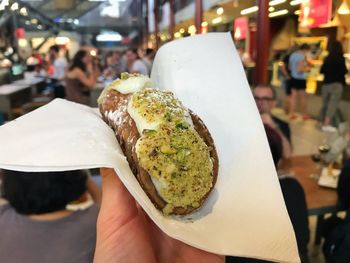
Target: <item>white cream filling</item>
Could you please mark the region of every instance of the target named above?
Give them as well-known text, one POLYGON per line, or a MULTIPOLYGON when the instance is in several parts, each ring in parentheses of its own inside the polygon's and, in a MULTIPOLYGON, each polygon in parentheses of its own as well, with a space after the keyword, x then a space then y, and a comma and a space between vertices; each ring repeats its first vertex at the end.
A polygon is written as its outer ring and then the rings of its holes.
POLYGON ((142 89, 143 88, 153 87, 153 84, 149 77, 142 75, 138 75, 140 76, 131 76, 127 79, 125 80, 121 80, 116 87, 112 86, 112 89, 116 90, 121 93, 124 94, 133 93, 138 91, 142 89))

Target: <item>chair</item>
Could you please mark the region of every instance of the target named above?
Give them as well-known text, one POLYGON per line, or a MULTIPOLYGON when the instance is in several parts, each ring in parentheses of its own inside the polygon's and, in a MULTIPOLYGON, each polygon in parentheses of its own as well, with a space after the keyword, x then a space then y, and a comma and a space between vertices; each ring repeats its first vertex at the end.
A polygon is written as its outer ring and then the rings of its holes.
POLYGON ((307 245, 309 241, 308 215, 308 212, 305 197, 304 191, 302 187, 298 181, 294 177, 288 176, 280 176, 279 180, 282 192, 288 213, 291 220, 296 237, 299 254, 302 263, 309 262, 308 257, 307 245))

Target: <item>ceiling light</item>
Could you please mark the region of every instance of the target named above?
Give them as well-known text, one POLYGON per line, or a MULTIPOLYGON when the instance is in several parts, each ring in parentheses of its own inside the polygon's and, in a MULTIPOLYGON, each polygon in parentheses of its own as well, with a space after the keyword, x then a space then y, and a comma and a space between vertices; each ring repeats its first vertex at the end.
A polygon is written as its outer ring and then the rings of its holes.
POLYGON ((39 24, 37 27, 37 29, 41 30, 42 28, 43 30, 43 26, 39 24))
POLYGON ((178 31, 182 34, 185 33, 185 29, 183 28, 182 28, 178 31))
POLYGON ((114 32, 109 32, 111 33, 103 33, 96 36, 96 41, 101 42, 120 42, 122 40, 122 36, 118 33, 114 32))
POLYGON ((243 15, 244 15, 252 13, 257 12, 259 8, 257 7, 259 6, 255 6, 241 10, 240 14, 243 15))
POLYGON ((301 10, 297 10, 293 13, 296 15, 300 15, 301 14, 301 10))
POLYGON ((73 23, 76 25, 80 24, 79 23, 79 19, 74 19, 73 23))
POLYGON ((67 23, 73 23, 73 19, 71 18, 69 18, 65 21, 67 21, 67 23))
POLYGON ((28 20, 26 21, 25 22, 26 25, 30 25, 32 23, 28 20))
POLYGON ((38 22, 39 21, 35 18, 34 18, 30 20, 32 24, 37 24, 38 22))
POLYGON ((347 0, 343 0, 343 1, 337 12, 339 13, 337 14, 345 15, 350 14, 350 9, 346 1, 347 0))
POLYGON ((19 12, 20 12, 21 15, 26 16, 28 15, 27 11, 25 7, 22 7, 19 12))
POLYGON ((290 3, 290 5, 294 6, 297 5, 298 5, 304 2, 304 0, 292 0, 290 3))
POLYGON ((202 27, 204 27, 208 26, 208 22, 207 21, 203 21, 201 24, 202 27))
POLYGON ((222 22, 222 17, 217 17, 213 19, 212 22, 213 24, 217 24, 222 22))
POLYGON ((0 11, 5 10, 5 6, 1 3, 0 4, 0 11))
POLYGON ((63 36, 59 37, 56 37, 55 39, 55 43, 58 45, 65 45, 71 40, 67 37, 63 36))
POLYGON ((224 8, 223 7, 219 7, 219 9, 218 7, 216 11, 217 15, 222 15, 224 12, 224 8))
POLYGON ((271 6, 272 7, 269 7, 268 11, 271 12, 275 11, 275 8, 271 6))
POLYGON ((13 11, 18 10, 19 6, 17 2, 16 2, 12 4, 10 9, 13 11))
POLYGON ((269 5, 272 6, 278 5, 282 3, 286 2, 286 0, 273 0, 269 2, 269 5))
POLYGON ((6 6, 10 5, 9 4, 9 0, 3 0, 1 3, 1 5, 6 6))
POLYGON ((274 17, 283 15, 288 14, 289 11, 286 9, 282 9, 284 10, 278 10, 280 11, 273 12, 269 14, 269 17, 274 17))

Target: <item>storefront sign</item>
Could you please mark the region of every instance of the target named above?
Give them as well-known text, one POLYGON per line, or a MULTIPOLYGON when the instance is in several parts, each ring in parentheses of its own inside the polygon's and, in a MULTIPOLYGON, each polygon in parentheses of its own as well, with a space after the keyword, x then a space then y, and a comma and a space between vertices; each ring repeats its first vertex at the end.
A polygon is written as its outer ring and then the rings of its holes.
POLYGON ((18 39, 25 38, 25 29, 23 28, 17 28, 15 32, 16 32, 16 36, 18 39))
POLYGON ((307 28, 312 28, 317 27, 328 22, 330 19, 331 15, 332 1, 330 0, 304 0, 301 5, 300 23, 300 27, 307 28))
POLYGON ((235 18, 234 25, 234 38, 235 40, 239 40, 246 39, 247 32, 248 26, 248 22, 247 17, 241 17, 236 19, 235 18))

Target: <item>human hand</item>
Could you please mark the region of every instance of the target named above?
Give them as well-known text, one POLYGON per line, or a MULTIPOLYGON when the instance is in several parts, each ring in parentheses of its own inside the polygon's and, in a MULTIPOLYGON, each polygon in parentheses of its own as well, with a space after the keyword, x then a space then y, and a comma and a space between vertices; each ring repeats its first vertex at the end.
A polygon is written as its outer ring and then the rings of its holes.
POLYGON ((102 202, 97 223, 97 238, 94 263, 129 262, 192 262, 204 262, 209 263, 224 262, 224 257, 206 252, 187 245, 164 234, 148 217, 142 209, 138 206, 133 198, 121 182, 113 169, 101 168, 102 184, 102 202))
POLYGON ((270 114, 266 113, 262 113, 261 116, 262 122, 265 124, 270 126, 271 128, 276 129, 276 125, 273 120, 270 114))

